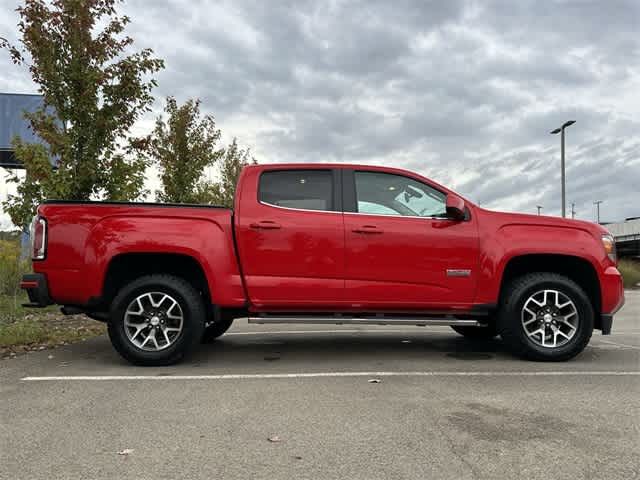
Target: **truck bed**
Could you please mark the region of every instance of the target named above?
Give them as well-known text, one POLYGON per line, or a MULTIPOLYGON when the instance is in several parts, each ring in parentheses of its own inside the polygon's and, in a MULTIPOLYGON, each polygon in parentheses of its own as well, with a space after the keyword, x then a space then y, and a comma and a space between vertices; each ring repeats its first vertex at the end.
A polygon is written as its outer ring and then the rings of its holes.
POLYGON ((46 272, 51 298, 55 303, 75 305, 86 305, 99 300, 103 292, 104 280, 111 262, 120 255, 165 253, 189 255, 201 262, 208 280, 224 275, 225 283, 231 281, 230 289, 225 288, 220 292, 222 305, 229 302, 233 305, 244 300, 236 259, 232 230, 232 210, 220 206, 118 202, 67 201, 51 200, 40 205, 38 212, 47 219, 48 251, 45 259, 34 262, 34 272, 46 272), (211 265, 215 258, 216 265, 211 265))

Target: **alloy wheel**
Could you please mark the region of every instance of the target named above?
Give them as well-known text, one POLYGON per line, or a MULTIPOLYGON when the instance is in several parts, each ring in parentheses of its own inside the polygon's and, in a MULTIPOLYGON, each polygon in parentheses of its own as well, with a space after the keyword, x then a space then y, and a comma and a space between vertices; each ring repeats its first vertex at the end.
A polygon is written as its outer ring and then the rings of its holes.
POLYGON ((524 303, 521 314, 521 322, 527 337, 536 345, 546 348, 556 348, 567 344, 576 334, 580 320, 577 309, 573 301, 566 295, 558 290, 546 289, 532 294, 524 303))
POLYGON ((126 334, 129 341, 138 348, 147 351, 157 351, 165 349, 175 343, 183 329, 184 317, 182 309, 177 301, 170 295, 160 292, 149 292, 138 296, 128 305, 124 317, 124 325, 126 334))

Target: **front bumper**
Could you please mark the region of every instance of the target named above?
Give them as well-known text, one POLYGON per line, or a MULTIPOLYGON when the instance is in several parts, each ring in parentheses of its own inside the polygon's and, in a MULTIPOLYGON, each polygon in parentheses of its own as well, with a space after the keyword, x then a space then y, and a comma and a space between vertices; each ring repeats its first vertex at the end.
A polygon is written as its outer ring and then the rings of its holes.
POLYGON ((623 295, 615 310, 611 313, 607 314, 601 314, 601 322, 600 320, 601 330, 603 335, 609 335, 611 332, 614 314, 621 309, 625 302, 625 297, 623 295))
POLYGON ((20 287, 26 291, 28 295, 30 303, 23 304, 24 307, 40 308, 45 307, 53 303, 49 295, 49 291, 46 276, 41 273, 24 274, 20 283, 20 287))
POLYGON ((611 331, 614 314, 621 309, 625 302, 624 289, 622 276, 616 267, 611 266, 606 269, 601 279, 602 299, 602 313, 600 317, 600 327, 603 335, 608 335, 611 331))

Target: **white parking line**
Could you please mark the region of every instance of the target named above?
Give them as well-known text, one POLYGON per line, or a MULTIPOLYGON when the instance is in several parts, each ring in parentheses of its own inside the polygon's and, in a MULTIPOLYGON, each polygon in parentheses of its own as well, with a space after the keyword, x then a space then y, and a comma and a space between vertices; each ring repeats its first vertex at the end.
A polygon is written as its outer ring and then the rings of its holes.
POLYGON ((290 373, 240 374, 199 375, 115 375, 93 376, 32 376, 24 377, 20 380, 29 382, 48 381, 136 381, 144 380, 165 381, 188 380, 237 380, 270 379, 324 378, 331 377, 508 377, 525 376, 534 377, 579 376, 640 376, 640 371, 499 371, 495 372, 489 371, 409 371, 405 372, 399 371, 363 371, 359 372, 332 372, 290 373))

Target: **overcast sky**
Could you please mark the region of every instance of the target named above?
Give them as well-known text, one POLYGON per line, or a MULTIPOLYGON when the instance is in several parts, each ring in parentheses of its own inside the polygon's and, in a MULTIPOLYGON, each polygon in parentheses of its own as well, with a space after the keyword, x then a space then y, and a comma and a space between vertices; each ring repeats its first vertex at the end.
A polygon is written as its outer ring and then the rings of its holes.
MULTIPOLYGON (((127 0, 121 10, 133 19, 128 29, 138 48, 151 47, 167 64, 158 77, 157 99, 173 94, 181 101, 191 97, 201 97, 204 109, 215 116, 226 137, 237 136, 241 144, 252 147, 259 162, 351 162, 390 165, 414 170, 452 187, 471 200, 489 208, 535 213, 538 204, 546 214, 560 214, 560 138, 548 132, 570 118, 578 122, 567 130, 567 203, 576 202, 577 218, 594 219, 593 200, 603 200, 601 219, 614 221, 640 213, 640 0, 458 2, 453 0, 263 1, 127 0)), ((26 71, 12 65, 6 53, 0 51, 0 92, 36 92, 26 71)), ((15 0, 0 0, 0 34, 15 38, 15 0)), ((136 126, 136 134, 148 130, 157 112, 136 126)), ((150 183, 158 182, 150 171, 150 183)))

